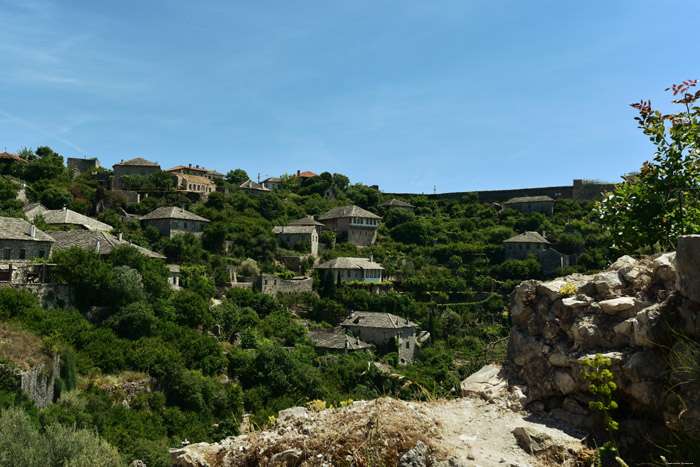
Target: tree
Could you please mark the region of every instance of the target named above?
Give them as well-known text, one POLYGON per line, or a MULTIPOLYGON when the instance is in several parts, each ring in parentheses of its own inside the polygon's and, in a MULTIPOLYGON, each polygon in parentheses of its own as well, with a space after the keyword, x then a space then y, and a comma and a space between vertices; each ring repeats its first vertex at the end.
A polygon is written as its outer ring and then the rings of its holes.
POLYGON ((225 179, 228 183, 230 183, 235 185, 239 185, 245 181, 249 180, 249 177, 245 170, 239 168, 230 171, 226 174, 225 179))
POLYGON ((650 251, 674 249, 678 236, 700 232, 700 163, 698 159, 700 148, 700 107, 692 106, 700 97, 700 91, 690 93, 690 88, 697 86, 698 80, 689 80, 668 89, 681 98, 671 101, 684 107, 681 112, 664 115, 659 110, 652 110, 650 100, 630 105, 639 111, 639 117, 635 118, 643 132, 657 146, 653 160, 644 163, 639 173, 623 177, 624 182, 617 185, 613 191, 606 193, 597 207, 601 223, 609 229, 616 247, 627 252, 638 251, 645 247, 650 251))

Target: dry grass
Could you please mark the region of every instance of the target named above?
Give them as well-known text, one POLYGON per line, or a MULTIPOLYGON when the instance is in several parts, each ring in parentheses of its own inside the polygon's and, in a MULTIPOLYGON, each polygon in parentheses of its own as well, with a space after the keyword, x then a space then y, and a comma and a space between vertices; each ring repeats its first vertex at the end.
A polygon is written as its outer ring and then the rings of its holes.
POLYGON ((412 405, 396 400, 384 398, 368 402, 357 403, 345 408, 312 413, 308 419, 296 419, 292 424, 293 428, 281 433, 277 430, 274 441, 266 432, 252 433, 244 453, 226 458, 226 452, 220 452, 213 465, 257 466, 276 465, 272 460, 274 455, 286 451, 297 450, 298 455, 290 456, 283 464, 301 466, 322 465, 387 466, 396 465, 403 454, 415 446, 418 441, 423 441, 433 453, 430 440, 435 437, 439 427, 439 421, 416 409, 417 405, 412 405))
POLYGON ((22 368, 27 369, 49 362, 50 358, 43 352, 43 341, 33 334, 4 322, 0 322, 0 356, 13 362, 18 366, 22 368))

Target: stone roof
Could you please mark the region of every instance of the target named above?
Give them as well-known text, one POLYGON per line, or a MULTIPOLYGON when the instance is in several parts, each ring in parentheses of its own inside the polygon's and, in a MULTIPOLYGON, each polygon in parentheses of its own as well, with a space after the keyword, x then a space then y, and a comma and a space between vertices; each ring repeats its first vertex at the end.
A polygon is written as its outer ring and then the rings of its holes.
POLYGON ((381 265, 366 258, 339 257, 316 266, 315 269, 350 269, 373 270, 385 270, 381 265))
POLYGON ((268 182, 277 183, 282 183, 282 179, 278 177, 269 177, 264 180, 263 181, 262 183, 268 182))
POLYGON ((141 220, 171 219, 178 219, 205 222, 209 222, 209 220, 179 207, 174 207, 170 206, 168 207, 160 207, 142 217, 141 220))
POLYGON ((393 329, 397 329, 409 327, 416 327, 416 324, 407 319, 388 313, 360 311, 354 311, 340 325, 344 327, 361 327, 372 328, 393 329))
POLYGON ((0 153, 0 160, 11 160, 24 163, 28 163, 28 161, 20 157, 5 151, 5 152, 0 153))
POLYGON ((239 185, 241 189, 250 189, 260 191, 269 192, 270 190, 262 185, 251 180, 247 180, 239 185))
POLYGON ((211 185, 215 183, 208 178, 202 176, 182 173, 172 174, 178 177, 183 178, 189 182, 193 183, 211 185))
POLYGON ((19 240, 28 241, 49 242, 53 242, 55 239, 37 228, 35 228, 35 235, 33 238, 30 234, 30 223, 24 219, 9 217, 0 217, 0 239, 5 240, 19 240))
POLYGON ((114 228, 112 226, 76 212, 69 209, 63 208, 64 209, 52 210, 48 210, 41 213, 47 225, 60 225, 65 224, 78 225, 90 230, 110 231, 114 228))
POLYGON ((207 174, 217 177, 219 177, 223 178, 224 176, 225 175, 217 171, 212 169, 213 170, 207 170, 207 174))
POLYGON ((315 220, 313 217, 309 215, 304 217, 288 223, 287 226, 324 226, 324 224, 315 220))
POLYGON ((307 336, 315 342, 318 348, 336 350, 345 350, 347 342, 347 349, 350 351, 364 350, 371 349, 372 345, 356 337, 349 336, 343 333, 339 333, 324 331, 310 331, 307 336))
POLYGON ((345 206, 339 207, 332 209, 323 215, 319 216, 318 220, 324 220, 342 218, 348 218, 353 217, 377 219, 381 219, 381 217, 357 206, 352 205, 350 206, 345 206))
POLYGON ((316 231, 316 227, 312 226, 300 225, 287 225, 285 226, 274 226, 272 232, 275 234, 311 234, 316 231))
POLYGON ((415 208, 415 206, 397 199, 390 199, 379 204, 380 207, 396 207, 411 208, 415 208))
POLYGON ((519 197, 513 198, 505 202, 504 204, 526 203, 541 202, 554 202, 554 199, 548 196, 528 196, 524 197, 519 197))
POLYGON ((504 241, 504 243, 538 243, 551 244, 548 240, 538 233, 531 231, 527 231, 522 234, 510 238, 504 241))
POLYGON ((123 160, 119 163, 116 164, 112 167, 119 166, 143 166, 160 167, 159 164, 155 163, 139 157, 123 161, 123 160))
POLYGON ((120 240, 116 237, 105 232, 97 231, 72 230, 68 231, 59 231, 51 232, 55 239, 54 248, 60 250, 64 250, 73 247, 77 247, 89 251, 95 251, 96 242, 99 241, 99 255, 109 255, 112 250, 119 246, 125 245, 129 245, 135 248, 141 253, 152 258, 165 259, 165 256, 126 241, 120 240))
POLYGON ((167 172, 174 172, 180 170, 188 170, 193 172, 197 172, 206 173, 210 171, 204 168, 188 166, 183 166, 181 165, 165 170, 167 172))
POLYGON ((30 203, 23 208, 23 211, 29 220, 33 220, 36 215, 48 211, 48 209, 40 203, 30 203))

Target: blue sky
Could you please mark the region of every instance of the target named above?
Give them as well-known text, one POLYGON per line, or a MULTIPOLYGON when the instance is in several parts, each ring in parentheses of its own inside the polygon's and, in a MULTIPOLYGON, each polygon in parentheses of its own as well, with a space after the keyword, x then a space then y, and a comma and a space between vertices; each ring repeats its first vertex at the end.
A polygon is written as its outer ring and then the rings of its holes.
POLYGON ((338 172, 367 185, 378 184, 383 191, 423 193, 569 185, 575 177, 615 181, 653 156, 653 147, 637 127, 630 103, 650 98, 653 105, 669 112, 671 96, 662 89, 687 78, 699 78, 697 44, 700 34, 700 1, 562 1, 386 0, 148 1, 0 0, 0 147, 12 152, 22 147, 50 146, 65 157, 98 157, 104 167, 135 156, 157 161, 164 168, 191 163, 224 172, 241 167, 254 179, 302 170, 338 172))

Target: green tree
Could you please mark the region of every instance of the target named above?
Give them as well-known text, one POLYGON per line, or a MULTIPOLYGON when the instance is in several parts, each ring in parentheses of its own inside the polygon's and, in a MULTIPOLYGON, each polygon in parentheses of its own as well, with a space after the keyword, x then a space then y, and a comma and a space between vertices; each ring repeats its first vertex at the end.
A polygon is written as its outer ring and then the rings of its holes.
POLYGON ((648 136, 656 148, 654 159, 644 163, 639 173, 623 177, 624 182, 617 185, 613 191, 606 194, 597 207, 601 223, 610 230, 615 246, 623 251, 634 252, 646 247, 650 252, 675 248, 677 238, 682 235, 700 232, 700 163, 698 159, 700 148, 700 107, 692 105, 700 98, 700 91, 693 93, 689 90, 697 85, 698 80, 688 80, 679 85, 674 85, 670 88, 678 98, 672 102, 683 106, 682 112, 667 114, 652 109, 649 100, 631 105, 639 111, 639 116, 635 118, 644 134, 648 136))
POLYGON ((225 179, 228 183, 230 183, 235 185, 239 185, 245 181, 249 180, 249 177, 245 170, 239 168, 230 171, 226 174, 225 179))
POLYGON ((51 262, 57 263, 52 276, 59 281, 71 285, 74 302, 80 310, 86 310, 92 305, 101 303, 103 299, 101 292, 105 291, 111 280, 113 275, 111 267, 102 261, 98 254, 84 250, 78 247, 72 247, 68 249, 55 251, 52 255, 51 262))

